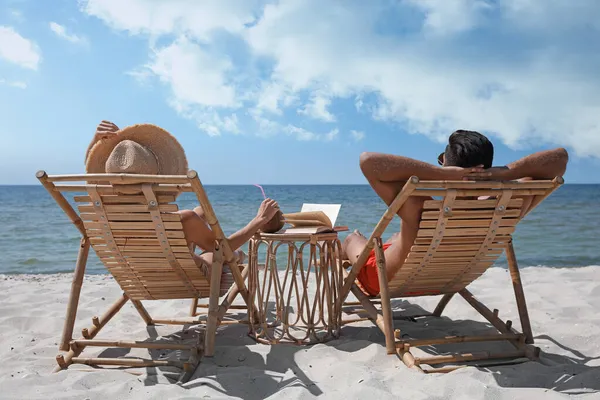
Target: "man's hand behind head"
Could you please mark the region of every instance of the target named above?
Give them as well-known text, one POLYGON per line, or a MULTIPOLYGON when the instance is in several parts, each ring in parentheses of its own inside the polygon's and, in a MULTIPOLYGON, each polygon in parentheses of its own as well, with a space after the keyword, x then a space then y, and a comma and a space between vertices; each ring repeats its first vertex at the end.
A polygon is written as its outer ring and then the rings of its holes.
POLYGON ((475 171, 471 172, 465 176, 465 180, 477 181, 480 180, 492 180, 503 181, 515 179, 514 175, 510 169, 504 165, 500 167, 493 167, 479 171, 475 171))
POLYGON ((469 168, 465 168, 453 166, 449 166, 441 167, 441 170, 444 176, 444 180, 467 180, 468 177, 473 175, 474 176, 484 175, 486 170, 484 169, 482 165, 477 166, 469 168))

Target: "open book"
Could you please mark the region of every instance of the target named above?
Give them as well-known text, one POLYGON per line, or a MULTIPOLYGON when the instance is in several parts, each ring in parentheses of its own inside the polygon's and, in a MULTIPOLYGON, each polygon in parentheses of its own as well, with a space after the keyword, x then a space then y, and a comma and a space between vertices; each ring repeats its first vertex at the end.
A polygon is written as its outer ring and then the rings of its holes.
POLYGON ((349 227, 343 226, 334 226, 341 207, 340 204, 303 204, 301 211, 294 213, 283 214, 284 220, 287 226, 275 233, 282 234, 302 234, 325 233, 343 231, 347 231, 349 227))

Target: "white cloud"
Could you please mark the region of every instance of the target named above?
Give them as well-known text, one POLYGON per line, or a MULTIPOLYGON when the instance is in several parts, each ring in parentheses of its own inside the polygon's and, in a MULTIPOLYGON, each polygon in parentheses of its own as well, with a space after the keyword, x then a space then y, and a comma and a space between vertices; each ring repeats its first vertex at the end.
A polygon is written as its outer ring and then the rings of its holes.
POLYGON ((214 110, 204 108, 200 109, 189 107, 182 109, 178 108, 178 106, 173 106, 182 116, 195 121, 198 128, 210 136, 219 136, 224 132, 236 134, 242 133, 238 123, 238 118, 236 114, 234 114, 223 116, 214 110))
POLYGON ((139 84, 143 85, 147 85, 152 78, 154 77, 154 75, 151 70, 146 67, 147 66, 141 66, 143 67, 132 69, 134 70, 126 71, 125 74, 130 76, 134 78, 139 84))
POLYGON ((259 91, 257 98, 256 108, 260 110, 268 111, 275 114, 281 115, 282 113, 281 107, 288 107, 293 104, 298 100, 297 96, 292 94, 291 89, 274 82, 267 82, 259 91))
POLYGON ((306 115, 311 117, 317 119, 327 122, 335 122, 335 117, 327 109, 331 104, 331 98, 320 94, 315 94, 312 98, 310 102, 300 109, 298 109, 298 113, 306 115))
POLYGON ((251 112, 253 121, 256 123, 257 128, 256 135, 260 137, 267 138, 281 134, 291 136, 301 141, 320 141, 329 142, 334 140, 338 136, 339 130, 337 129, 333 129, 326 133, 322 134, 318 133, 290 124, 283 124, 273 120, 263 117, 259 111, 254 110, 251 112))
POLYGON ((513 147, 544 144, 569 146, 579 154, 597 156, 600 152, 600 59, 592 39, 600 36, 600 8, 595 0, 579 0, 576 7, 566 0, 507 0, 500 2, 489 0, 407 0, 400 2, 285 0, 267 3, 239 0, 204 2, 133 0, 90 0, 82 2, 82 9, 116 29, 148 36, 152 49, 160 38, 162 46, 154 50, 146 68, 171 90, 171 105, 190 114, 217 113, 215 133, 227 130, 222 116, 236 114, 240 121, 236 126, 247 126, 241 119, 249 119, 261 133, 278 130, 304 140, 324 137, 283 122, 271 122, 263 113, 270 113, 285 120, 291 113, 314 119, 317 124, 330 123, 340 119, 336 105, 338 101, 352 100, 358 112, 376 120, 401 124, 404 129, 440 140, 456 129, 477 129, 513 147), (253 110, 258 114, 248 116, 242 109, 253 110))
POLYGON ((8 81, 4 79, 0 79, 0 85, 4 85, 21 89, 25 89, 27 88, 27 84, 25 82, 21 81, 8 81))
POLYGON ((114 29, 128 31, 132 34, 147 34, 152 36, 185 34, 202 39, 207 39, 214 30, 224 30, 229 32, 238 33, 244 30, 246 24, 250 23, 255 19, 254 10, 262 2, 255 0, 218 0, 200 1, 178 0, 80 0, 82 11, 99 18, 114 29))
POLYGON ((22 12, 20 10, 16 9, 10 9, 9 11, 10 17, 14 20, 18 22, 23 22, 25 19, 22 12))
POLYGON ((219 57, 210 53, 197 44, 192 42, 184 37, 180 37, 168 46, 153 49, 150 61, 143 67, 128 73, 133 76, 139 81, 145 83, 154 77, 170 88, 169 104, 181 115, 196 122, 197 126, 211 136, 219 136, 222 132, 241 133, 238 123, 238 115, 221 116, 218 110, 225 108, 236 108, 238 104, 235 86, 229 82, 228 73, 233 66, 227 57, 219 57))
POLYGON ((362 107, 363 109, 364 103, 362 97, 363 96, 357 95, 355 99, 355 107, 357 111, 361 111, 362 107))
POLYGON ((0 26, 0 58, 15 64, 27 69, 36 70, 41 60, 41 53, 39 47, 32 41, 25 38, 15 31, 12 27, 0 26))
POLYGON ((50 29, 59 37, 72 43, 82 45, 88 45, 88 41, 85 37, 79 36, 75 34, 69 34, 64 26, 59 24, 55 22, 50 22, 49 25, 50 29))
POLYGON ((328 141, 333 141, 333 140, 338 137, 339 131, 337 128, 330 131, 326 134, 324 135, 323 140, 328 141))
POLYGON ((294 136, 301 141, 307 141, 316 140, 318 137, 318 135, 312 132, 302 128, 292 125, 288 125, 283 129, 286 134, 294 136))
MULTIPOLYGON (((573 38, 579 49, 564 38, 562 43, 546 43, 543 37, 535 36, 520 49, 519 43, 493 42, 502 36, 493 29, 504 25, 497 21, 487 26, 489 41, 477 39, 469 46, 462 46, 465 37, 454 39, 452 35, 382 36, 377 29, 383 17, 378 7, 365 8, 355 4, 354 10, 314 1, 282 1, 275 5, 266 6, 262 20, 249 29, 248 42, 253 49, 263 56, 271 58, 275 64, 273 76, 280 82, 301 91, 317 92, 325 87, 333 87, 340 95, 368 93, 376 96, 374 118, 400 122, 413 132, 441 139, 457 128, 476 129, 492 133, 509 145, 519 146, 542 142, 573 147, 581 155, 597 155, 600 150, 600 127, 596 116, 600 111, 600 81, 593 71, 599 66, 598 59, 591 55, 573 38), (309 20, 311 29, 305 29, 309 20)), ((435 26, 440 27, 455 23, 454 13, 443 12, 447 2, 436 2, 428 12, 437 14, 435 26)), ((597 20, 599 12, 578 15, 581 26, 597 20)), ((504 30, 514 28, 513 41, 526 32, 507 22, 504 30)), ((484 21, 461 23, 463 32, 484 21)), ((425 18, 420 29, 431 29, 425 18)), ((538 2, 529 6, 542 8, 547 6, 538 2)), ((545 24, 548 31, 553 29, 550 24, 545 24)))
POLYGON ((350 131, 352 138, 356 141, 361 141, 365 136, 364 132, 360 131, 352 130, 350 131))
POLYGON ((268 138, 277 135, 283 131, 284 127, 278 123, 270 119, 263 117, 260 112, 253 110, 251 112, 253 121, 255 122, 257 129, 256 127, 255 135, 264 138, 268 138))
POLYGON ((201 46, 190 41, 184 37, 180 37, 170 45, 154 50, 151 61, 145 66, 164 83, 168 84, 172 90, 175 102, 187 106, 235 107, 236 103, 235 87, 228 81, 227 73, 233 67, 227 56, 219 57, 204 50, 201 46))
POLYGON ((425 13, 423 28, 431 33, 441 35, 452 34, 467 31, 475 27, 480 24, 483 17, 483 13, 491 8, 489 0, 441 0, 408 0, 413 6, 421 10, 425 13))
POLYGON ((282 131, 288 135, 294 136, 297 139, 301 141, 316 141, 316 140, 328 142, 333 140, 337 137, 338 133, 338 129, 334 129, 324 134, 320 134, 289 124, 287 126, 283 127, 282 131))
POLYGON ((573 30, 575 28, 581 28, 583 24, 596 29, 600 29, 600 12, 597 1, 593 0, 580 0, 575 3, 567 0, 546 0, 542 5, 536 0, 506 0, 498 3, 507 19, 521 28, 531 31, 541 31, 546 35, 560 35, 573 30))

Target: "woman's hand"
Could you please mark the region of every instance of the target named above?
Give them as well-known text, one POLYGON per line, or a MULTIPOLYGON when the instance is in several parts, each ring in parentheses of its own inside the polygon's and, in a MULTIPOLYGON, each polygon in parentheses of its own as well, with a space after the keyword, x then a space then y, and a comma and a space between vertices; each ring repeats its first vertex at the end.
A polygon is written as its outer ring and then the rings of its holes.
POLYGON ((94 136, 91 141, 87 149, 85 159, 85 163, 87 163, 87 159, 92 148, 95 144, 102 140, 109 139, 115 137, 119 129, 117 125, 109 121, 103 120, 97 127, 94 136))
POLYGON ((118 126, 112 122, 104 120, 97 126, 95 136, 96 140, 107 139, 113 137, 119 130, 118 126))
POLYGON ((257 213, 256 220, 262 224, 266 223, 272 219, 279 209, 278 203, 274 200, 267 198, 261 204, 259 208, 257 213))

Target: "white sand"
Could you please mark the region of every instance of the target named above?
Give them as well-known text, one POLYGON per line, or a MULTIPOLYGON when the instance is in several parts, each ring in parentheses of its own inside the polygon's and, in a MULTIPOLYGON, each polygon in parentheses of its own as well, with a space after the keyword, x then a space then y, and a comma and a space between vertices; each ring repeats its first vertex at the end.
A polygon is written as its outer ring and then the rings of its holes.
MULTIPOLYGON (((339 340, 307 347, 288 345, 269 346, 257 344, 246 335, 248 329, 243 326, 220 327, 215 358, 204 358, 191 381, 181 387, 168 381, 174 370, 130 369, 144 374, 137 376, 118 370, 93 370, 86 366, 73 366, 68 370, 52 375, 70 286, 70 275, 0 276, 0 389, 0 399, 153 399, 220 398, 230 397, 248 399, 279 398, 309 398, 380 399, 395 398, 428 399, 462 398, 467 399, 514 399, 563 398, 570 394, 600 399, 600 266, 568 269, 525 268, 522 273, 536 343, 542 350, 542 363, 532 362, 506 366, 462 369, 445 375, 437 374, 424 375, 408 370, 396 356, 386 355, 382 333, 369 322, 346 326, 339 340)), ((398 319, 395 326, 413 337, 482 333, 489 332, 489 325, 463 299, 455 298, 450 303, 443 319, 427 318, 414 322, 398 319)), ((472 285, 471 291, 490 308, 499 308, 501 318, 513 320, 515 327, 520 327, 508 272, 494 267, 472 285)), ((120 292, 115 282, 107 276, 87 276, 84 284, 75 332, 89 325, 92 315, 101 315, 120 292)), ((147 328, 129 303, 117 317, 107 325, 98 337, 143 340, 150 334, 167 335, 178 332, 178 326, 147 328)), ((145 302, 149 310, 155 316, 187 316, 189 301, 166 302, 145 302)), ((396 316, 419 312, 419 306, 432 311, 438 298, 424 298, 407 301, 397 300, 393 303, 396 316)), ((126 353, 114 349, 103 352, 104 356, 118 356, 126 353)), ((85 354, 97 354, 102 350, 87 349, 85 354)), ((481 350, 472 346, 461 350, 481 350)))

